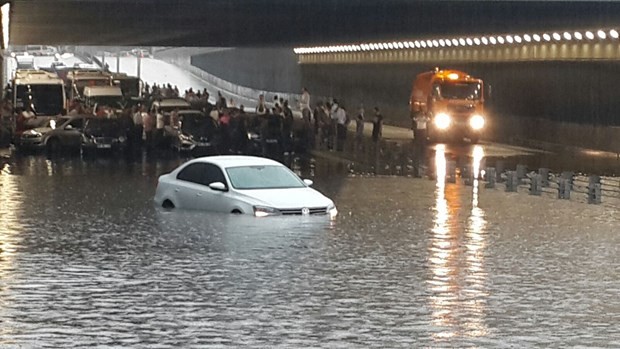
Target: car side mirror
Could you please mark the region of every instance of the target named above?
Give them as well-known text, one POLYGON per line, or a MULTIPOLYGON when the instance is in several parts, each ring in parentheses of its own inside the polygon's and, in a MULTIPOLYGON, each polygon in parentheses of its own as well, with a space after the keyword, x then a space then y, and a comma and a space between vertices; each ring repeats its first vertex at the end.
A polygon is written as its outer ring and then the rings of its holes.
POLYGON ((214 182, 210 184, 209 183, 209 188, 216 191, 221 191, 223 192, 227 191, 227 188, 225 184, 221 182, 214 182))
POLYGON ((313 181, 309 179, 303 179, 303 181, 307 186, 311 186, 313 185, 313 181))

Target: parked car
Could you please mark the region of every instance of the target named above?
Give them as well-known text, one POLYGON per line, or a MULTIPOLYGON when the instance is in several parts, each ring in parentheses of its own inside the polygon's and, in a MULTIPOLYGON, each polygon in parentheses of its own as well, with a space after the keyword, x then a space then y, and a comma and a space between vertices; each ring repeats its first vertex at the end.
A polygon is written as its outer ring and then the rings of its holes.
POLYGON ((302 180, 292 171, 280 163, 269 159, 257 157, 233 155, 234 156, 218 156, 197 158, 183 164, 170 173, 160 176, 154 199, 157 206, 170 209, 175 208, 191 209, 240 214, 250 214, 260 217, 278 215, 326 215, 334 218, 337 214, 337 210, 332 200, 310 187, 312 180, 302 180))
POLYGON ((173 149, 182 152, 193 152, 194 154, 209 155, 220 154, 221 138, 220 131, 217 123, 210 117, 203 114, 202 112, 193 110, 182 110, 178 111, 180 124, 178 128, 171 125, 165 126, 165 136, 170 138, 170 143, 173 149))
POLYGON ((89 115, 80 115, 78 116, 69 116, 57 118, 50 118, 46 120, 42 126, 25 131, 15 140, 15 144, 18 149, 46 149, 52 153, 55 153, 61 150, 74 150, 79 151, 82 139, 82 130, 86 119, 94 117, 89 115))
POLYGON ((283 150, 282 143, 282 117, 274 114, 268 114, 264 115, 254 115, 248 116, 248 130, 247 134, 249 142, 247 151, 249 154, 266 156, 269 155, 276 155, 281 154, 283 150))
POLYGON ((90 155, 100 151, 121 151, 125 149, 127 140, 126 135, 126 130, 124 130, 119 120, 115 119, 101 118, 88 118, 85 121, 82 133, 82 142, 81 144, 83 155, 90 155))

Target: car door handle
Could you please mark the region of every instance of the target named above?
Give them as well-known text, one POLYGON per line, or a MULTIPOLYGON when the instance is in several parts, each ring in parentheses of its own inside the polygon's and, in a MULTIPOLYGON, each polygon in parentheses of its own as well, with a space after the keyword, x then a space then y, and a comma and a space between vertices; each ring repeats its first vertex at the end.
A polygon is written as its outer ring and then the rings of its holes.
POLYGON ((175 188, 174 190, 175 192, 179 192, 181 190, 179 188, 175 188))
POLYGON ((198 197, 201 197, 202 195, 202 193, 196 193, 197 198, 198 197))

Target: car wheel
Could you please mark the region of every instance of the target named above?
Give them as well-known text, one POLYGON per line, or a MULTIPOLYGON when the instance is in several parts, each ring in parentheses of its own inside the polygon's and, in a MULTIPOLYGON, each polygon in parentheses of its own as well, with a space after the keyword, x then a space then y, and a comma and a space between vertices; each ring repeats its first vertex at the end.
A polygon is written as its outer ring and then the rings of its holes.
POLYGON ((165 209, 174 209, 175 207, 175 205, 169 200, 167 199, 163 201, 162 206, 165 209))
POLYGON ((235 209, 230 213, 235 214, 242 214, 242 213, 239 209, 235 209))

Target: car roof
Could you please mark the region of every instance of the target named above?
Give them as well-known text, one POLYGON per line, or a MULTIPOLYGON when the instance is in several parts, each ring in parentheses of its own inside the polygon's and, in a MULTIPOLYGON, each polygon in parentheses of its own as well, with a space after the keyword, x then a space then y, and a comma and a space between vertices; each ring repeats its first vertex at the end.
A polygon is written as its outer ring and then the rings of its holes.
POLYGON ((222 156, 210 156, 198 158, 191 161, 192 163, 197 162, 209 162, 224 168, 243 166, 267 166, 271 165, 280 166, 285 166, 280 163, 276 161, 266 158, 252 156, 236 155, 226 155, 222 156))

